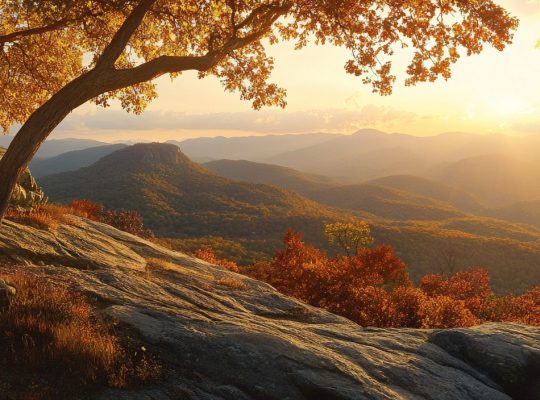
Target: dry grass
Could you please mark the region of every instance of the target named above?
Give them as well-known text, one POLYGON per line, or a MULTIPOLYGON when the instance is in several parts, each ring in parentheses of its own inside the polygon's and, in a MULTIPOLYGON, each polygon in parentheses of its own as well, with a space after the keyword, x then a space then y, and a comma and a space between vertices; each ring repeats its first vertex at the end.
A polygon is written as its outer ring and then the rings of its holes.
POLYGON ((147 261, 143 275, 144 279, 151 280, 155 276, 156 271, 177 271, 180 267, 176 264, 162 259, 154 258, 149 258, 145 260, 147 261))
POLYGON ((236 277, 230 276, 225 276, 217 280, 217 283, 222 286, 224 286, 238 290, 246 290, 247 288, 247 284, 241 279, 236 277))
POLYGON ((113 387, 124 387, 137 382, 147 382, 159 379, 161 372, 161 366, 139 346, 134 350, 132 342, 127 348, 120 337, 114 335, 114 325, 96 316, 91 307, 82 296, 61 285, 47 283, 43 278, 18 270, 8 274, 0 274, 0 278, 17 288, 17 294, 11 306, 0 311, 0 370, 11 372, 0 375, 0 392, 9 394, 7 398, 40 400, 49 399, 71 399, 105 385, 113 387))
POLYGON ((19 223, 37 228, 37 229, 50 230, 56 230, 60 224, 67 224, 71 222, 68 214, 73 214, 73 210, 69 207, 53 204, 47 204, 31 211, 22 211, 9 208, 6 214, 6 219, 19 223))
POLYGON ((164 260, 164 259, 153 258, 149 258, 145 261, 147 261, 146 268, 148 272, 156 271, 156 270, 160 271, 167 270, 176 270, 180 267, 178 265, 172 262, 164 260))

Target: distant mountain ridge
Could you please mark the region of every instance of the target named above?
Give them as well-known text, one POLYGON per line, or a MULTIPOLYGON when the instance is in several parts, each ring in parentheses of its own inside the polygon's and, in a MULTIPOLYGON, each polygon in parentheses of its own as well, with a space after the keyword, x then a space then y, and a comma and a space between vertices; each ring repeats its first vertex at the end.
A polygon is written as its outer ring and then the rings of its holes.
POLYGON ((394 188, 441 201, 453 206, 461 210, 473 213, 484 212, 486 207, 474 196, 466 191, 447 185, 435 180, 409 175, 394 175, 372 180, 366 183, 374 185, 394 188))
POLYGON ((257 136, 241 138, 205 138, 181 142, 180 146, 187 149, 188 155, 191 151, 197 160, 240 159, 292 168, 304 173, 327 176, 350 184, 359 183, 395 175, 410 175, 438 181, 443 184, 467 192, 488 207, 499 207, 521 201, 540 199, 539 173, 540 169, 540 135, 521 136, 495 135, 480 135, 461 133, 450 133, 424 137, 395 133, 387 133, 372 129, 363 129, 351 135, 315 135, 257 136), (320 142, 310 142, 313 137, 324 140, 320 142), (301 143, 302 136, 311 139, 301 143), (296 147, 288 144, 295 142, 296 147))
POLYGON ((318 133, 300 134, 269 135, 255 136, 233 137, 204 137, 179 141, 172 140, 168 142, 179 146, 183 152, 193 159, 200 162, 205 162, 209 160, 230 159, 241 159, 253 161, 260 161, 276 155, 288 150, 300 149, 309 146, 326 142, 340 136, 336 134, 318 133))
POLYGON ((125 148, 128 145, 122 144, 113 144, 87 148, 80 150, 69 151, 56 156, 43 159, 35 159, 30 163, 30 167, 34 176, 39 177, 69 171, 74 171, 80 168, 88 166, 96 162, 101 158, 118 150, 125 148))
POLYGON ((540 159, 532 160, 522 160, 515 157, 499 154, 485 154, 460 160, 456 162, 440 165, 432 175, 442 182, 473 194, 486 204, 495 207, 500 207, 517 202, 540 199, 540 159))
MULTIPOLYGON (((307 241, 323 248, 329 248, 323 233, 324 223, 347 219, 356 214, 367 220, 371 226, 377 243, 391 243, 398 255, 409 264, 413 278, 430 273, 466 268, 472 265, 483 266, 490 270, 497 292, 517 291, 530 287, 532 281, 540 281, 540 230, 496 220, 467 215, 442 202, 389 187, 362 184, 318 189, 306 194, 325 202, 327 206, 275 186, 234 181, 217 175, 190 160, 173 144, 135 144, 106 156, 92 165, 75 171, 39 178, 40 182, 51 199, 62 202, 77 198, 88 198, 114 208, 135 209, 143 215, 148 226, 154 229, 160 237, 193 238, 220 237, 235 241, 241 248, 269 255, 277 248, 286 229, 290 227, 303 233, 307 241), (452 264, 446 259, 451 254, 452 264)), ((273 171, 285 171, 290 175, 290 170, 280 168, 273 171)))
POLYGON ((223 159, 204 163, 203 166, 217 174, 226 177, 230 179, 255 183, 260 183, 274 185, 289 190, 301 193, 312 190, 338 185, 338 181, 325 176, 308 174, 289 168, 275 165, 260 163, 244 160, 229 160, 223 159))
POLYGON ((442 199, 438 200, 409 191, 397 189, 388 185, 367 184, 345 185, 335 180, 322 176, 306 174, 290 168, 241 160, 221 160, 207 163, 203 165, 216 173, 227 178, 255 183, 262 183, 275 185, 295 192, 325 205, 362 213, 372 214, 379 217, 400 220, 409 220, 422 219, 437 220, 453 217, 464 216, 463 212, 446 203, 442 199))
POLYGON ((136 210, 141 213, 151 228, 161 235, 184 236, 221 234, 236 238, 252 231, 259 239, 280 238, 287 226, 310 231, 321 231, 323 221, 341 218, 337 212, 280 188, 258 184, 237 182, 218 176, 192 161, 175 145, 154 143, 130 146, 104 157, 93 165, 75 171, 44 177, 39 180, 52 201, 64 202, 77 198, 88 198, 112 208, 124 208, 136 210))
MULTIPOLYGON (((41 146, 33 160, 51 158, 67 152, 86 149, 110 144, 100 141, 89 139, 68 138, 66 139, 47 139, 41 146)), ((13 139, 13 135, 5 135, 7 136, 0 135, 0 147, 8 148, 13 139)))

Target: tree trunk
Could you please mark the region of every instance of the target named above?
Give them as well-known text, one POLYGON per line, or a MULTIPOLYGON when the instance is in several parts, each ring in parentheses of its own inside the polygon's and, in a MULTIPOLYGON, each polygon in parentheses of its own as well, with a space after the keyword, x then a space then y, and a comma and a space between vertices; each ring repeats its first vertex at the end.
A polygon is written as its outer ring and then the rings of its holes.
POLYGON ((98 95, 94 83, 98 81, 96 74, 90 72, 72 81, 68 84, 34 112, 18 132, 0 162, 0 224, 6 212, 11 195, 20 175, 27 167, 29 163, 43 142, 71 111, 98 95))

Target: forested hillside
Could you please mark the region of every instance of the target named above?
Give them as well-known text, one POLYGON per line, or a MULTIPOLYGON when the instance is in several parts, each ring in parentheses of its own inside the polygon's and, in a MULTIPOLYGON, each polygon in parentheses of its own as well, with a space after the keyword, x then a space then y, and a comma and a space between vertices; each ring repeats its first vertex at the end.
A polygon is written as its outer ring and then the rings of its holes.
POLYGON ((236 181, 219 176, 190 160, 173 144, 137 144, 109 155, 92 165, 77 171, 43 177, 39 180, 52 200, 59 202, 88 198, 114 209, 134 209, 142 214, 148 227, 152 228, 163 243, 180 250, 192 251, 210 244, 221 255, 245 265, 270 257, 280 245, 283 234, 289 227, 303 233, 306 241, 332 252, 338 250, 328 244, 323 233, 324 224, 357 216, 366 220, 372 227, 377 243, 388 243, 396 249, 396 253, 408 263, 413 278, 432 272, 444 272, 466 268, 472 265, 486 267, 491 273, 495 289, 502 292, 522 290, 530 286, 530 280, 540 280, 538 265, 540 261, 540 231, 530 227, 471 215, 439 200, 390 187, 365 184, 332 186, 323 178, 299 173, 290 169, 247 162, 218 162, 230 172, 253 181, 261 179, 292 188, 319 202, 274 186, 236 181))
POLYGON ((255 238, 259 240, 278 240, 287 226, 313 234, 313 240, 321 242, 322 238, 322 225, 326 221, 344 218, 344 214, 323 206, 286 190, 260 184, 236 182, 216 175, 188 159, 175 144, 137 144, 106 156, 93 165, 74 172, 63 173, 42 178, 40 182, 52 201, 65 202, 75 199, 90 199, 111 208, 122 208, 136 210, 142 214, 148 226, 161 236, 183 237, 219 235, 231 238, 255 238))
POLYGON ((243 160, 228 160, 224 159, 208 162, 203 164, 204 167, 217 174, 231 179, 241 181, 274 185, 282 188, 300 193, 312 190, 327 188, 338 185, 338 181, 328 177, 320 175, 307 174, 290 168, 274 165, 254 162, 243 160))

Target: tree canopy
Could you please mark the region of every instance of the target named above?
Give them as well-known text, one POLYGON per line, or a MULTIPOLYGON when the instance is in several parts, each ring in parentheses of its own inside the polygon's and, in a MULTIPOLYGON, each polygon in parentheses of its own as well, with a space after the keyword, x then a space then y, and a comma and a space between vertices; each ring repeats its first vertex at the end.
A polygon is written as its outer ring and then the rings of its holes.
POLYGON ((501 50, 510 42, 518 21, 491 0, 365 0, 262 0, 39 0, 0 0, 0 125, 5 133, 15 124, 23 124, 0 163, 0 215, 3 215, 16 180, 47 136, 74 109, 89 100, 106 107, 112 99, 118 99, 126 110, 138 113, 143 111, 148 102, 157 96, 154 79, 167 73, 176 78, 182 71, 195 70, 203 77, 213 75, 218 77, 227 91, 239 92, 242 99, 250 101, 255 109, 272 105, 285 106, 285 90, 269 80, 274 60, 267 54, 265 45, 283 40, 294 41, 298 49, 310 42, 346 47, 352 55, 345 65, 346 72, 362 77, 364 82, 372 84, 375 92, 390 95, 395 78, 391 62, 394 52, 408 47, 412 58, 407 70, 406 85, 450 77, 451 66, 463 54, 477 54, 487 44, 501 50))
POLYGON ((309 42, 347 47, 351 52, 351 58, 345 64, 347 72, 360 76, 381 94, 389 94, 395 78, 391 69, 391 56, 402 47, 414 48, 412 60, 407 70, 407 84, 449 77, 451 64, 457 61, 461 54, 478 54, 486 43, 500 50, 510 42, 518 21, 491 1, 388 1, 325 0, 283 1, 222 0, 212 1, 162 0, 91 0, 87 1, 65 0, 0 0, 0 71, 2 84, 0 100, 0 124, 5 131, 14 123, 23 123, 33 111, 71 80, 100 64, 114 66, 118 76, 132 75, 131 79, 122 79, 123 84, 106 86, 93 98, 98 104, 106 105, 111 98, 120 99, 123 108, 140 113, 149 101, 157 95, 151 80, 159 75, 193 69, 201 71, 201 76, 212 74, 220 78, 226 90, 240 92, 241 97, 252 102, 255 109, 267 105, 284 105, 285 90, 268 82, 274 61, 266 53, 263 42, 275 43, 279 40, 294 40, 299 49, 309 42))
POLYGON ((338 246, 349 256, 352 255, 357 254, 360 249, 369 247, 374 242, 369 226, 366 222, 353 220, 349 222, 338 222, 325 225, 324 232, 329 242, 338 246))

